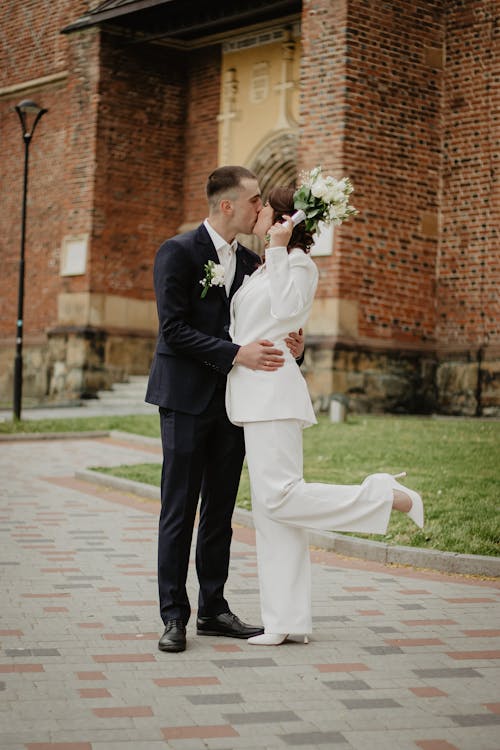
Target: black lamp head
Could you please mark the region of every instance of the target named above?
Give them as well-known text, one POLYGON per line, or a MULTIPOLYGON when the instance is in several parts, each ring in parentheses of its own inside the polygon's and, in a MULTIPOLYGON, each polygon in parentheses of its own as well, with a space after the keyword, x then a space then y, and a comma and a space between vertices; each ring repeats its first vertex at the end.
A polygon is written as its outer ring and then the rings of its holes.
POLYGON ((39 120, 48 110, 42 107, 41 107, 32 100, 27 99, 21 101, 15 108, 19 117, 23 131, 23 137, 26 139, 30 139, 34 132, 36 126, 39 120), (28 119, 32 119, 32 123, 31 130, 28 129, 28 119))

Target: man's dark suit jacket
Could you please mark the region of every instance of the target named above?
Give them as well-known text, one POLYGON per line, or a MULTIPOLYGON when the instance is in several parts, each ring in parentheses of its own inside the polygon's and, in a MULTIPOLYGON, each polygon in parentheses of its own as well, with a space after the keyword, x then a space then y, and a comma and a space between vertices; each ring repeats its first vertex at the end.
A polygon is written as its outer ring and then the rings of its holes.
POLYGON ((167 240, 159 249, 154 263, 154 281, 159 321, 159 335, 148 384, 146 401, 161 407, 195 415, 204 411, 212 397, 216 387, 224 387, 225 380, 239 347, 231 342, 229 336, 230 298, 239 287, 245 276, 253 273, 260 263, 259 255, 238 244, 236 252, 236 271, 229 298, 224 287, 210 287, 205 297, 201 298, 203 287, 200 283, 205 277, 204 265, 210 260, 219 263, 219 258, 209 234, 203 224, 196 229, 167 240))

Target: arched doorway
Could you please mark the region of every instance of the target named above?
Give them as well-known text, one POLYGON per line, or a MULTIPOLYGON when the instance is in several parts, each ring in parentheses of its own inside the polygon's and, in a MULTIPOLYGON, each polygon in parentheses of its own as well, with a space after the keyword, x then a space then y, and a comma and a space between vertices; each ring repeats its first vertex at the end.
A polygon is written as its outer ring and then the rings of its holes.
POLYGON ((276 184, 295 186, 297 175, 297 150, 298 136, 296 131, 289 130, 273 134, 265 143, 260 145, 251 160, 249 168, 256 174, 259 181, 264 199, 266 199, 269 191, 276 184))
MULTIPOLYGON (((295 130, 276 132, 263 143, 259 145, 250 160, 248 167, 257 175, 261 189, 264 202, 271 188, 276 185, 284 185, 295 187, 297 178, 297 151, 298 135, 295 130)), ((260 241, 254 235, 242 235, 241 240, 246 246, 261 254, 262 250, 260 241)))

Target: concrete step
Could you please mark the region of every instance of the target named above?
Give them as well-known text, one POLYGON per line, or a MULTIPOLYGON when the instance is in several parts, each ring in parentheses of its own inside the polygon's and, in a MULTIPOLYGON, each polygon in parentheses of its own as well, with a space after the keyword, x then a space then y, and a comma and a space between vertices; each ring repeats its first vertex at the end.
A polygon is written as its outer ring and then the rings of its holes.
MULTIPOLYGON (((112 390, 102 390, 97 392, 97 400, 104 406, 123 406, 134 405, 136 406, 143 405, 147 387, 148 376, 130 376, 127 382, 120 382, 113 384, 112 390)), ((93 402, 95 405, 96 400, 92 399, 86 402, 89 407, 93 402)))

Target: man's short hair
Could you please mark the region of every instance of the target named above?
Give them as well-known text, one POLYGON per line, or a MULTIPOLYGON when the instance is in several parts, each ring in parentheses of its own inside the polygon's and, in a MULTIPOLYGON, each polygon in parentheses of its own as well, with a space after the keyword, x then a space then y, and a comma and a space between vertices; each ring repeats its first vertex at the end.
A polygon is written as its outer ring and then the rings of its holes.
POLYGON ((254 173, 242 166, 224 166, 216 169, 208 176, 206 187, 206 193, 209 205, 211 209, 215 209, 221 199, 226 198, 234 200, 237 196, 237 192, 241 187, 241 183, 243 179, 257 179, 254 173))

